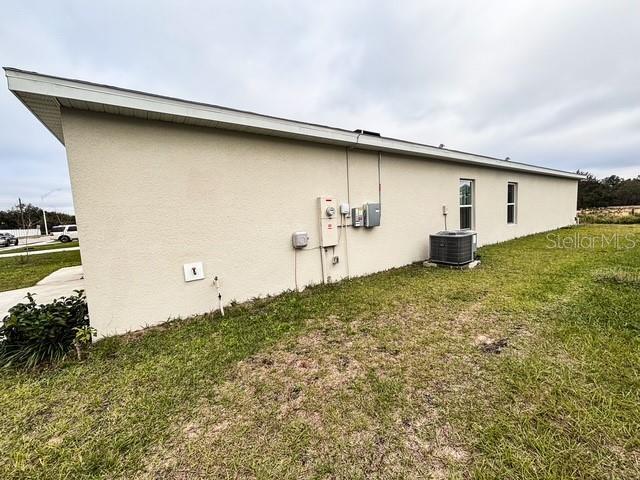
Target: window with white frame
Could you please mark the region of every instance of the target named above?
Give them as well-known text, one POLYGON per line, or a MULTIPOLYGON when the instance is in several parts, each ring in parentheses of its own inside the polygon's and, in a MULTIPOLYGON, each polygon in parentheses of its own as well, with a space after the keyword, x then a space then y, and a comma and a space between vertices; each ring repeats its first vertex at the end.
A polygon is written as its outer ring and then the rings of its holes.
POLYGON ((460 212, 460 229, 473 229, 473 221, 474 213, 473 209, 474 189, 474 181, 469 179, 460 179, 459 190, 459 194, 460 202, 459 200, 460 212))
POLYGON ((517 224, 517 190, 518 184, 514 182, 509 182, 507 190, 507 224, 517 224))

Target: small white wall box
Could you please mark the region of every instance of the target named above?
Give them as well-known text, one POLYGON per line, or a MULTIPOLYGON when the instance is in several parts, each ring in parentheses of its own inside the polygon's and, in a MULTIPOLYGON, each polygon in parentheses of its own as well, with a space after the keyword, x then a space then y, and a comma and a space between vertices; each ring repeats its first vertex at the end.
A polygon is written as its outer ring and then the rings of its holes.
POLYGON ((197 280, 201 280, 205 278, 203 264, 202 262, 196 262, 183 265, 185 282, 188 282, 197 280))
POLYGON ((302 231, 292 233, 292 242, 293 248, 298 249, 305 248, 308 244, 309 238, 308 233, 303 231, 302 231))
POLYGON ((350 213, 350 207, 348 203, 341 203, 340 206, 340 211, 341 215, 347 215, 347 217, 350 213))
POLYGON ((380 226, 380 222, 381 210, 379 203, 368 203, 363 206, 364 220, 364 227, 369 228, 380 226))

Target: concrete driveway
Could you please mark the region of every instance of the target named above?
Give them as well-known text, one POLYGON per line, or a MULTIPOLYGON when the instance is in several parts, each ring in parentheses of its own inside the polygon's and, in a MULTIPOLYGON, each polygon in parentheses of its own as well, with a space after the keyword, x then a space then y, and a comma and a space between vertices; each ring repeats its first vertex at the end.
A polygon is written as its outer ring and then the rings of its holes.
POLYGON ((43 279, 34 286, 10 291, 0 292, 0 319, 7 315, 10 308, 18 303, 25 303, 29 301, 25 298, 26 294, 30 293, 34 295, 34 299, 38 304, 48 303, 56 298, 73 295, 73 290, 84 289, 84 284, 82 266, 73 266, 59 269, 43 279))

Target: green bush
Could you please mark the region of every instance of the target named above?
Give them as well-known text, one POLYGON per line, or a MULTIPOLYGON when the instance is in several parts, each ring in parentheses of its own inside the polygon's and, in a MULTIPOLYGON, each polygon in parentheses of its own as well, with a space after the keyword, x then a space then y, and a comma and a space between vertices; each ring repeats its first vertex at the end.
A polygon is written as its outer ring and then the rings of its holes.
POLYGON ((5 368, 11 366, 31 368, 43 362, 55 362, 64 358, 69 351, 73 349, 77 331, 89 325, 88 311, 85 296, 83 290, 76 290, 74 295, 57 299, 48 304, 38 305, 31 294, 26 295, 30 302, 13 306, 0 327, 0 366, 5 368))

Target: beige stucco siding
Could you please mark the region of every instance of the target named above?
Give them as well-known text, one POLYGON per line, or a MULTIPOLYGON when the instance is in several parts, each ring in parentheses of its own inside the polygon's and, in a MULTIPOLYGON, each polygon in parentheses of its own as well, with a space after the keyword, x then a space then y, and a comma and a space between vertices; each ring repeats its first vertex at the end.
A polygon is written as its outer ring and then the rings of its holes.
MULTIPOLYGON (((331 195, 354 206, 378 200, 378 153, 327 145, 72 110, 63 110, 63 127, 78 223, 82 238, 82 254, 91 320, 101 335, 120 333, 180 316, 209 311, 218 306, 211 279, 215 274, 221 278, 225 303, 295 288, 296 263, 298 286, 322 282, 317 196, 331 195), (184 283, 182 264, 202 260, 207 280, 184 283), (291 232, 304 229, 311 235, 309 248, 295 253, 291 246, 291 232)), ((442 205, 449 206, 448 228, 458 228, 458 179, 475 179, 475 225, 481 245, 571 224, 575 214, 577 181, 553 177, 383 154, 380 166, 382 190, 382 227, 371 229, 342 228, 339 246, 327 252, 325 274, 334 280, 373 272, 427 258, 427 235, 443 229, 442 205), (518 182, 518 225, 506 225, 506 186, 509 181, 518 182), (336 266, 330 263, 334 255, 340 257, 336 266)))

